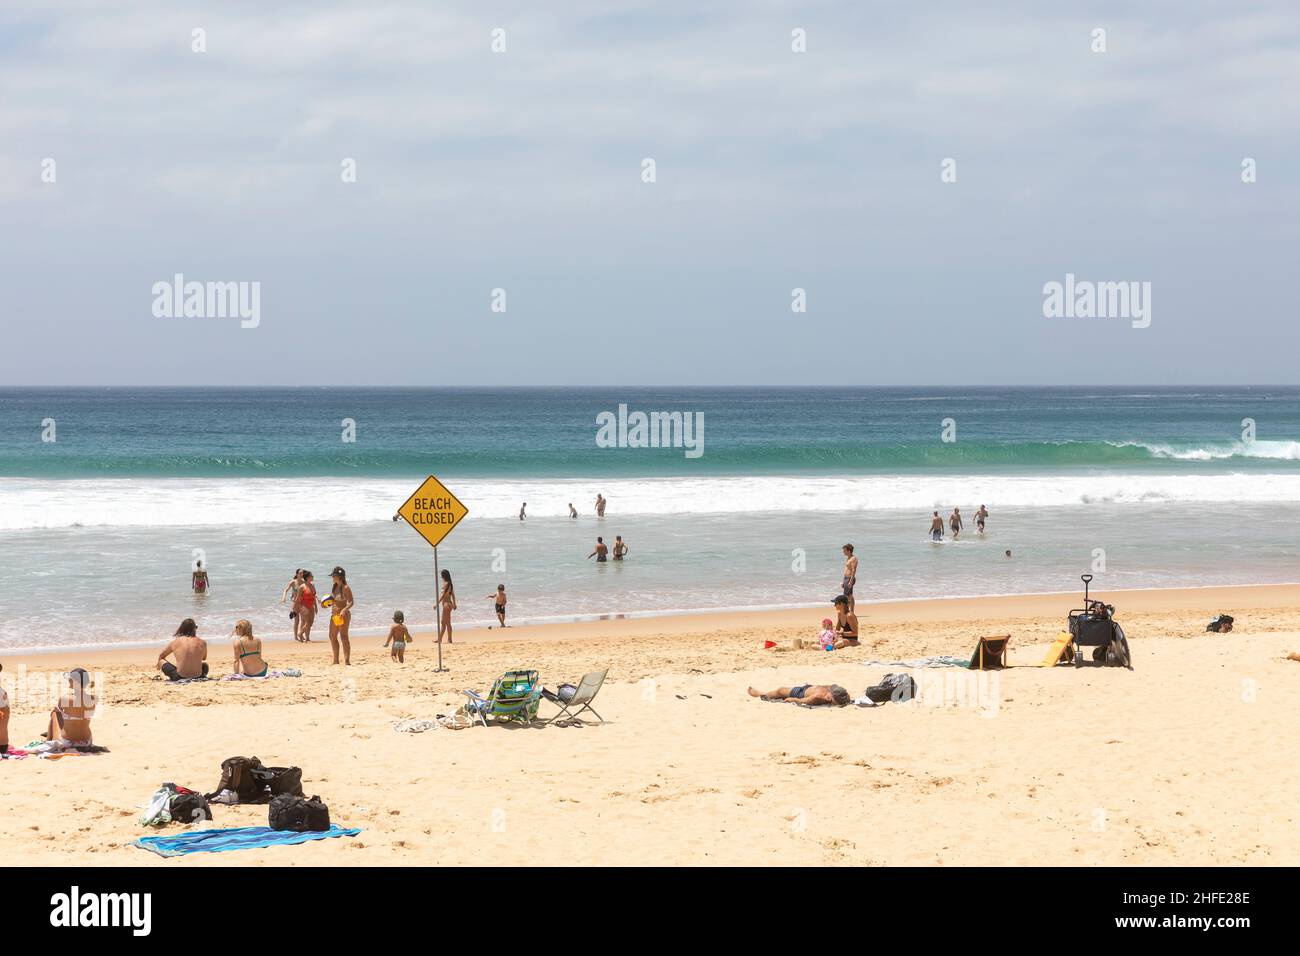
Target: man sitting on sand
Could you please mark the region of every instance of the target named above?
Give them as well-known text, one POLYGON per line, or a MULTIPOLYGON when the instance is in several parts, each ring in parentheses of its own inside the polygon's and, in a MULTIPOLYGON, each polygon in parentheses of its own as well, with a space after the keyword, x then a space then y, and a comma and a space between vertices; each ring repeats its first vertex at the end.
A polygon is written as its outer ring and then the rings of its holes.
POLYGON ((173 681, 203 677, 208 677, 207 646, 205 641, 197 637, 195 620, 187 618, 181 622, 172 640, 161 652, 155 667, 173 681), (176 659, 175 665, 165 659, 170 655, 174 655, 176 659))
POLYGON ((809 706, 820 705, 846 706, 851 702, 851 696, 846 689, 838 685, 814 685, 806 684, 793 687, 783 687, 767 692, 759 692, 752 687, 748 688, 748 694, 752 697, 757 697, 763 700, 769 701, 805 704, 809 706))

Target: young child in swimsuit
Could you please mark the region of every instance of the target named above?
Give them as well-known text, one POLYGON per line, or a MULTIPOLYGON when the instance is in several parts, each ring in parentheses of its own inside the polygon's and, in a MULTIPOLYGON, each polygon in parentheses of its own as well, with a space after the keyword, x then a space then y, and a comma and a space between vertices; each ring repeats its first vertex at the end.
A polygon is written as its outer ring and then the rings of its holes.
POLYGON ((406 645, 414 640, 404 623, 404 613, 399 610, 394 612, 393 617, 394 622, 384 646, 388 647, 391 641, 391 657, 395 662, 404 663, 404 653, 406 645))
POLYGON ((498 619, 500 627, 505 628, 506 626, 505 619, 507 600, 504 584, 499 584, 496 592, 487 596, 487 600, 494 600, 494 609, 498 619))

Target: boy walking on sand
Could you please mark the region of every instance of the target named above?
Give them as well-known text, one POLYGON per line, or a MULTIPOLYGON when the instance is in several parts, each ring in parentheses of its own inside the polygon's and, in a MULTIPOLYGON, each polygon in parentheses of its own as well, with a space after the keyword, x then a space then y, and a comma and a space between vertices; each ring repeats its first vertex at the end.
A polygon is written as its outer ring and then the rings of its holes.
POLYGON ((394 623, 385 642, 385 647, 392 646, 391 657, 395 662, 404 663, 404 652, 408 643, 413 642, 413 638, 404 623, 404 613, 399 610, 394 612, 393 617, 394 623))
POLYGON ((507 598, 504 584, 499 584, 495 593, 487 595, 487 599, 496 601, 494 607, 501 628, 507 627, 505 620, 507 598))

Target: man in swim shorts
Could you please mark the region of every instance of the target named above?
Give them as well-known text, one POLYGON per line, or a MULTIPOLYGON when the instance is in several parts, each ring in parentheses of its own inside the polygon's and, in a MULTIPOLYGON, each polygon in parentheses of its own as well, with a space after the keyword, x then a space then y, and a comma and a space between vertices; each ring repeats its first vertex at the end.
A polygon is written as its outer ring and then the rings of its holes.
POLYGON ((849 611, 853 610, 855 603, 853 592, 856 581, 856 573, 858 565, 858 560, 854 553, 854 546, 846 543, 842 548, 845 558, 844 571, 842 581, 842 593, 847 598, 849 611))
POLYGON ((195 621, 191 618, 186 618, 180 625, 171 642, 163 650, 156 661, 156 668, 173 681, 207 676, 209 668, 206 662, 208 650, 206 642, 197 637, 195 621), (165 659, 172 654, 177 659, 175 664, 165 659))
POLYGON ((783 687, 767 692, 761 692, 752 687, 747 688, 749 696, 768 701, 798 703, 810 706, 821 705, 845 706, 851 702, 851 697, 847 690, 839 685, 814 685, 806 684, 792 687, 783 687))
POLYGON ((933 511, 932 516, 929 534, 932 541, 941 541, 943 537, 943 533, 944 527, 943 520, 939 515, 938 511, 933 511))
POLYGON ((985 532, 985 526, 988 513, 985 506, 982 503, 975 516, 977 524, 977 531, 982 534, 985 532))
POLYGON ((608 546, 604 544, 602 537, 598 537, 594 551, 586 557, 589 559, 595 555, 598 563, 607 561, 608 551, 608 546))
POLYGON ((953 540, 957 540, 962 529, 963 525, 958 507, 954 507, 952 514, 949 519, 949 525, 952 532, 953 540))

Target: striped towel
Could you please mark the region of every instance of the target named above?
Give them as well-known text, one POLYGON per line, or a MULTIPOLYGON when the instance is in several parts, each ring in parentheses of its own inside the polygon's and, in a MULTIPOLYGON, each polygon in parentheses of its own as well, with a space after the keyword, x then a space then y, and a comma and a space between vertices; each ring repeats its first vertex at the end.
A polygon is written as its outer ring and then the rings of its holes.
POLYGON ((251 827, 201 830, 170 836, 149 836, 136 839, 132 844, 165 857, 175 857, 200 852, 218 852, 286 845, 294 845, 321 839, 343 836, 354 836, 360 833, 361 829, 348 829, 333 825, 328 831, 310 832, 276 831, 268 827, 251 827))

